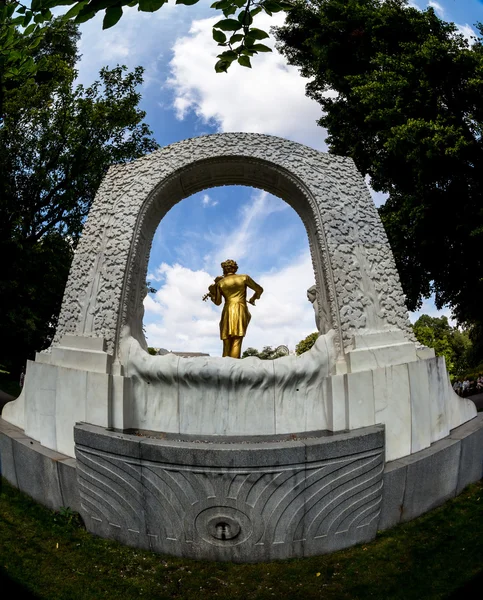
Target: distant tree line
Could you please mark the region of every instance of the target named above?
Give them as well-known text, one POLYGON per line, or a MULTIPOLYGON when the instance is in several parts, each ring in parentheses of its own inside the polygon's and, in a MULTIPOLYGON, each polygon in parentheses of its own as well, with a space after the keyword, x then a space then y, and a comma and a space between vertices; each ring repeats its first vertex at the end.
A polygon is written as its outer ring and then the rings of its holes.
POLYGON ((262 360, 272 360, 288 355, 288 349, 284 346, 279 346, 275 348, 271 346, 264 346, 262 351, 258 351, 258 350, 252 347, 247 348, 242 354, 241 359, 254 356, 259 358, 262 360))
MULTIPOLYGON (((451 326, 446 316, 438 317, 432 317, 428 315, 422 315, 412 326, 413 330, 418 341, 423 345, 433 348, 437 356, 444 356, 448 372, 453 380, 467 376, 473 376, 483 372, 483 364, 478 364, 478 355, 475 351, 469 330, 451 326)), ((279 357, 271 346, 265 346, 261 352, 253 348, 249 348, 243 353, 242 358, 249 356, 257 356, 262 359, 271 360, 279 357)), ((299 342, 296 346, 296 354, 300 355, 312 348, 320 334, 315 331, 299 342)))

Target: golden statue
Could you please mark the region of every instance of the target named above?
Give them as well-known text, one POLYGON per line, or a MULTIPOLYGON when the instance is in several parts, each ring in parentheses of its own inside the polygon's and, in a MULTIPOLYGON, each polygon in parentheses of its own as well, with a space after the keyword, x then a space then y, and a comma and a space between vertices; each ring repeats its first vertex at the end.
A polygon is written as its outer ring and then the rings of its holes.
POLYGON ((216 277, 214 283, 208 287, 209 291, 203 298, 205 302, 209 297, 215 305, 220 305, 223 297, 225 301, 220 322, 220 337, 223 342, 223 357, 240 358, 242 339, 245 335, 251 316, 247 306, 246 296, 248 287, 255 292, 248 302, 255 306, 255 300, 259 299, 264 289, 245 274, 237 275, 238 265, 233 259, 222 262, 223 276, 216 277))

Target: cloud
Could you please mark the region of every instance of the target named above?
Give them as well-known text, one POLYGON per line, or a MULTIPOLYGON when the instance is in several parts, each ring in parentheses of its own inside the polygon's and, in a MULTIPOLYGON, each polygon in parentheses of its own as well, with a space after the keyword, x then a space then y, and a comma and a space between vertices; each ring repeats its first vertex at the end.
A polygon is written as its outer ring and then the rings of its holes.
MULTIPOLYGON (((467 23, 463 25, 463 24, 454 23, 459 33, 463 35, 467 41, 470 46, 474 43, 474 39, 477 35, 474 29, 467 23)), ((439 3, 433 0, 429 0, 426 6, 432 7, 440 18, 446 18, 446 9, 439 3)), ((415 1, 409 0, 408 5, 419 10, 423 10, 415 1)), ((482 3, 483 3, 483 0, 478 0, 482 3)))
MULTIPOLYGON (((201 268, 211 273, 219 273, 220 263, 229 258, 237 260, 241 269, 249 269, 258 274, 265 264, 281 266, 293 259, 294 254, 299 254, 303 248, 308 248, 308 241, 303 224, 297 214, 286 202, 264 191, 251 189, 250 199, 237 206, 235 202, 237 192, 235 188, 234 193, 228 193, 228 197, 222 199, 208 226, 203 222, 191 221, 188 226, 180 231, 175 240, 171 238, 169 254, 172 258, 168 262, 178 262, 185 266, 201 268)), ((180 221, 179 216, 175 211, 182 208, 175 207, 167 221, 162 221, 154 239, 152 256, 160 256, 167 251, 160 243, 166 236, 163 232, 163 228, 170 229, 180 221)), ((156 282, 163 278, 162 272, 151 262, 148 280, 156 282)), ((210 198, 206 203, 213 202, 210 198)))
POLYGON ((455 24, 457 29, 460 34, 462 34, 467 41, 470 46, 475 42, 475 38, 478 38, 477 34, 473 28, 468 24, 463 25, 457 24, 455 24))
POLYGON ((201 202, 203 207, 213 207, 217 205, 218 205, 218 201, 212 199, 209 195, 205 193, 202 197, 201 202))
MULTIPOLYGON (((301 77, 297 69, 288 65, 283 57, 277 52, 259 54, 252 59, 253 69, 247 69, 234 64, 227 74, 216 74, 213 67, 220 49, 212 40, 212 27, 217 19, 194 20, 188 35, 177 39, 173 47, 174 56, 170 63, 171 75, 167 83, 174 93, 173 103, 178 119, 184 120, 191 111, 206 123, 215 124, 221 132, 234 131, 256 132, 282 136, 324 150, 326 132, 315 124, 322 114, 319 104, 305 96, 305 86, 308 80, 301 77)), ((256 25, 263 29, 283 23, 283 16, 277 14, 271 18, 265 15, 259 15, 256 25)), ((271 38, 266 44, 274 45, 271 38)))
MULTIPOLYGON (((264 226, 265 220, 273 214, 290 208, 284 201, 263 191, 257 190, 252 193, 251 201, 242 205, 231 229, 227 229, 225 224, 218 230, 213 231, 205 238, 212 248, 205 256, 205 263, 208 268, 217 269, 219 264, 228 258, 244 259, 253 254, 253 249, 260 245, 261 230, 264 226)), ((282 231, 272 236, 272 250, 279 245, 284 237, 282 231)))
POLYGON ((443 6, 437 2, 433 0, 429 0, 428 2, 428 6, 434 9, 437 14, 442 18, 443 18, 445 14, 445 10, 443 6))
MULTIPOLYGON (((219 322, 222 308, 201 300, 213 280, 211 275, 203 270, 192 270, 178 264, 170 265, 163 263, 158 270, 163 279, 162 285, 154 297, 147 297, 144 302, 145 310, 146 335, 149 346, 162 347, 170 350, 207 352, 211 355, 221 355, 222 343, 219 337, 219 322)), ((276 273, 267 273, 261 276, 258 281, 265 291, 255 307, 250 307, 252 318, 243 346, 261 349, 266 345, 278 346, 285 343, 292 351, 299 341, 315 330, 315 322, 312 306, 306 299, 306 289, 314 283, 314 277, 310 254, 306 251, 289 265, 276 273)))
POLYGON ((82 57, 78 66, 79 70, 78 82, 90 85, 98 76, 98 71, 107 64, 112 68, 118 64, 125 64, 131 69, 138 65, 145 67, 144 81, 146 86, 153 82, 161 83, 160 62, 164 55, 168 54, 177 34, 188 29, 190 20, 195 14, 206 13, 206 7, 184 7, 168 3, 154 13, 139 12, 136 7, 123 7, 123 16, 115 26, 106 30, 101 29, 105 11, 102 11, 93 18, 80 26, 81 38, 79 44, 79 53, 82 57), (187 13, 184 8, 190 9, 187 13))

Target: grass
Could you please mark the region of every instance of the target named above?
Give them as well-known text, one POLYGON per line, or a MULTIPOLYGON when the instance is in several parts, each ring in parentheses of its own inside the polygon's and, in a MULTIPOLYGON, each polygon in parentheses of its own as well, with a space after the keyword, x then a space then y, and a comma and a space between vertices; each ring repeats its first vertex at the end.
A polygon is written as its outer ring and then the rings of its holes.
MULTIPOLYGON (((6 582, 17 587, 9 597, 60 600, 156 598, 161 599, 260 599, 287 598, 296 600, 325 599, 385 599, 418 600, 446 598, 483 571, 483 482, 472 485, 460 496, 419 519, 378 535, 374 542, 325 556, 253 565, 205 562, 159 555, 130 548, 92 536, 81 527, 76 516, 68 510, 55 513, 37 504, 2 480, 0 499, 0 586, 7 590, 6 582)), ((463 598, 481 597, 481 583, 473 582, 478 593, 472 597, 469 587, 464 592, 463 598)))

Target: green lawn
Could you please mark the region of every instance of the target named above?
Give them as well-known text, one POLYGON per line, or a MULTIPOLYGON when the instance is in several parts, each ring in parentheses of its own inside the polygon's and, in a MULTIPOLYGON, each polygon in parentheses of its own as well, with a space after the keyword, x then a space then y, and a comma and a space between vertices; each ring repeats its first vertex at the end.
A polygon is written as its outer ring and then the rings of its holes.
MULTIPOLYGON (((0 589, 5 590, 7 580, 15 582, 18 589, 8 598, 81 599, 181 598, 186 599, 270 599, 274 598, 307 599, 386 599, 417 600, 447 598, 459 588, 483 571, 483 482, 470 486, 462 495, 429 514, 410 523, 379 535, 374 542, 326 556, 254 565, 202 562, 159 555, 129 548, 91 536, 78 524, 75 515, 54 513, 35 503, 2 480, 0 499, 0 589)), ((479 593, 473 596, 468 590, 456 597, 479 598, 482 590, 475 585, 479 593)))

